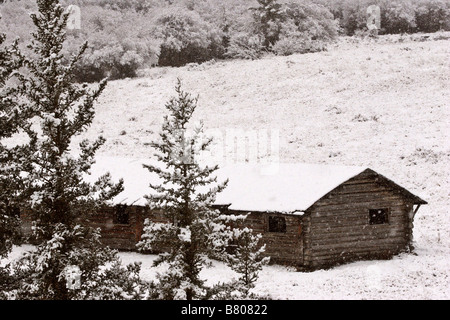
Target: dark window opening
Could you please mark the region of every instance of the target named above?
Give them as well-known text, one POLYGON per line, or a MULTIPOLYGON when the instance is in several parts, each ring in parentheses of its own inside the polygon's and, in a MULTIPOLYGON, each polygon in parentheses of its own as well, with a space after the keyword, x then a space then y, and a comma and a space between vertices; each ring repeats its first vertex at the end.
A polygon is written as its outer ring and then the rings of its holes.
POLYGON ((372 225, 383 224, 387 224, 388 222, 388 214, 389 210, 386 208, 382 208, 384 209, 369 209, 369 224, 372 225))
POLYGON ((285 233, 286 231, 286 221, 284 217, 270 216, 269 217, 269 232, 274 232, 285 233))
POLYGON ((21 209, 18 207, 14 207, 12 210, 12 216, 19 218, 21 214, 21 209))
POLYGON ((11 206, 13 207, 7 207, 6 214, 7 215, 11 217, 18 218, 20 218, 21 214, 21 210, 20 208, 16 206, 11 206))
POLYGON ((225 249, 228 254, 235 254, 238 247, 238 243, 236 239, 233 239, 233 240, 229 242, 226 248, 227 249, 225 249))
POLYGON ((114 224, 129 224, 129 213, 127 209, 128 206, 126 205, 116 205, 115 209, 114 220, 114 224))

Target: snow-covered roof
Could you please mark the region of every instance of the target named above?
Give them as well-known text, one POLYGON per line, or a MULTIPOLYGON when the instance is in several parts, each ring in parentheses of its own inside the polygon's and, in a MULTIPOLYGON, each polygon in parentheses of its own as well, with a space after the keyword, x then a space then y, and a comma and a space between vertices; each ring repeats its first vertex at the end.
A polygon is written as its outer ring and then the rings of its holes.
POLYGON ((217 196, 216 204, 230 204, 230 209, 237 210, 288 212, 292 213, 304 211, 330 191, 349 179, 363 172, 366 168, 360 167, 337 166, 297 163, 283 163, 266 166, 257 163, 255 164, 236 164, 225 167, 218 172, 218 177, 229 177, 229 183, 226 189, 217 196))
MULTIPOLYGON (((228 185, 223 192, 218 194, 215 205, 227 205, 229 209, 234 210, 269 212, 279 212, 295 214, 301 214, 328 193, 343 183, 366 170, 364 167, 295 163, 283 163, 267 165, 259 163, 239 163, 222 166, 216 173, 219 182, 229 179, 228 185)), ((150 183, 159 184, 158 177, 144 168, 142 164, 151 164, 149 159, 135 159, 115 157, 97 157, 96 164, 92 167, 91 175, 87 180, 92 181, 109 171, 115 181, 124 178, 124 191, 113 199, 113 204, 146 205, 148 201, 143 197, 154 192, 149 186, 150 183)))
MULTIPOLYGON (((300 212, 305 210, 322 197, 342 183, 364 171, 363 167, 336 166, 298 163, 283 163, 267 165, 257 163, 253 164, 239 163, 221 167, 216 173, 219 182, 229 179, 228 187, 222 192, 218 194, 215 204, 220 205, 229 205, 229 209, 236 210, 286 212, 300 212)), ((142 166, 151 162, 147 159, 135 159, 115 157, 97 157, 96 162, 91 170, 91 175, 87 180, 92 181, 109 171, 115 181, 124 178, 124 191, 113 199, 113 204, 143 205, 147 203, 144 195, 152 194, 153 190, 149 187, 149 183, 158 184, 158 177, 147 170, 142 166)))

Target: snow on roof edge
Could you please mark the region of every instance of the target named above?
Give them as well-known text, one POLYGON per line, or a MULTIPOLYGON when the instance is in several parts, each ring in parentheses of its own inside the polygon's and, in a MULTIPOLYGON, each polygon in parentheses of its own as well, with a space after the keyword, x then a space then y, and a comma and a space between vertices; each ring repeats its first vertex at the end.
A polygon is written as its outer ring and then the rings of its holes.
MULTIPOLYGON (((218 195, 214 205, 226 205, 231 210, 241 211, 268 212, 301 215, 313 205, 340 185, 367 170, 371 170, 399 188, 419 202, 426 204, 424 200, 410 192, 405 188, 368 167, 344 166, 317 164, 293 163, 279 163, 279 173, 272 176, 261 174, 261 164, 252 164, 238 163, 220 168, 217 173, 219 182, 222 178, 229 178, 229 185, 222 193, 218 195)), ((153 159, 143 159, 116 157, 97 157, 95 163, 87 180, 91 182, 105 173, 110 172, 114 182, 123 177, 125 190, 109 202, 113 205, 120 204, 144 206, 148 204, 144 196, 151 193, 150 182, 155 182, 155 175, 144 168, 143 164, 155 164, 153 159)))

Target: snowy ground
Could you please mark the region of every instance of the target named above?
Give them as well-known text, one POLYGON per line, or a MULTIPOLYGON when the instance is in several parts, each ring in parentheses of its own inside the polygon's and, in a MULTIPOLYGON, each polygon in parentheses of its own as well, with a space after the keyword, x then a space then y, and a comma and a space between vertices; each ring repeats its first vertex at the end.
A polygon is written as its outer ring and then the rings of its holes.
MULTIPOLYGON (((280 160, 286 162, 327 163, 370 167, 392 179, 430 203, 421 207, 416 217, 414 232, 416 255, 405 254, 388 261, 357 262, 328 270, 309 273, 298 273, 280 266, 269 266, 264 269, 256 288, 258 293, 277 299, 450 299, 450 223, 449 214, 450 99, 450 40, 413 41, 407 37, 399 40, 398 36, 374 40, 356 41, 347 39, 333 46, 328 52, 280 57, 270 57, 256 61, 222 61, 178 68, 154 68, 147 71, 143 77, 110 82, 97 105, 97 114, 93 125, 84 137, 93 138, 101 134, 108 140, 100 155, 140 158, 151 157, 153 152, 149 145, 161 126, 165 103, 174 93, 174 86, 178 77, 182 79, 186 90, 199 97, 199 106, 195 115, 196 120, 203 119, 207 129, 280 130, 280 160)), ((149 279, 156 273, 150 267, 153 256, 144 256, 133 253, 120 253, 125 262, 143 261, 143 276, 149 279)), ((233 277, 233 273, 218 263, 215 267, 204 271, 204 276, 211 281, 233 277)))
MULTIPOLYGON (((449 259, 448 250, 424 249, 417 249, 417 255, 403 254, 388 261, 362 261, 336 267, 329 270, 321 270, 307 273, 297 272, 293 269, 277 265, 265 266, 261 273, 254 292, 262 296, 281 300, 368 299, 446 299, 450 297, 449 259)), ((141 277, 146 280, 154 280, 156 274, 161 268, 151 267, 156 255, 144 255, 132 252, 121 252, 120 257, 124 263, 142 262, 141 277)), ((212 267, 202 271, 201 276, 210 285, 220 282, 226 282, 238 276, 224 264, 219 262, 214 262, 212 267)), ((24 251, 33 250, 33 246, 25 245, 21 247, 15 247, 9 258, 11 260, 18 258, 24 251)))
MULTIPOLYGON (((417 256, 404 254, 387 261, 363 261, 337 267, 330 270, 324 270, 307 273, 301 273, 285 267, 272 265, 264 267, 254 291, 259 294, 274 299, 290 300, 309 299, 319 300, 326 299, 448 299, 450 295, 449 260, 448 251, 437 252, 433 250, 417 249, 417 256)), ((203 271, 202 276, 211 283, 223 282, 237 276, 223 264, 217 262, 209 269, 203 271)), ((147 279, 152 279, 155 274, 155 269, 149 267, 155 256, 145 256, 134 253, 120 253, 124 262, 143 261, 142 276, 147 279)))

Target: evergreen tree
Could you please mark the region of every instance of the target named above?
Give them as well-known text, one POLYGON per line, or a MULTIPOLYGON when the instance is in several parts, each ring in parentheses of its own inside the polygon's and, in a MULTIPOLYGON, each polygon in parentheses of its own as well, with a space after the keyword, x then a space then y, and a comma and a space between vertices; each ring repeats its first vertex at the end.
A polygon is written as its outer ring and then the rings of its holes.
MULTIPOLYGON (((5 257, 9 254, 14 244, 20 244, 21 240, 20 207, 29 194, 26 190, 25 186, 26 182, 24 178, 20 173, 26 162, 28 148, 25 146, 9 146, 5 140, 22 130, 26 130, 29 125, 29 120, 32 114, 27 108, 19 104, 17 95, 20 82, 20 77, 17 70, 22 66, 23 60, 17 45, 17 41, 10 46, 3 46, 5 39, 4 35, 0 33, 0 258, 5 257)), ((15 281, 10 275, 10 270, 8 265, 4 267, 0 267, 0 299, 7 298, 7 293, 15 281)))
POLYGON ((152 222, 148 218, 145 222, 142 241, 138 243, 138 248, 143 251, 158 251, 165 249, 155 262, 155 265, 166 264, 166 272, 158 274, 158 291, 155 299, 212 299, 224 297, 231 298, 242 298, 242 294, 237 297, 233 292, 241 292, 246 297, 253 286, 263 265, 269 260, 262 257, 265 247, 260 245, 260 235, 254 234, 249 228, 238 228, 248 216, 223 213, 213 208, 216 195, 226 187, 227 181, 218 184, 215 174, 218 169, 218 165, 208 166, 200 163, 201 152, 207 150, 213 140, 203 136, 203 123, 189 131, 189 122, 197 106, 197 99, 182 90, 179 79, 175 89, 177 95, 166 104, 169 115, 165 116, 159 140, 151 144, 156 151, 157 165, 143 165, 151 172, 159 176, 160 184, 149 184, 155 192, 147 196, 151 209, 162 212, 167 222, 161 223, 152 222), (208 288, 199 276, 202 269, 208 265, 209 257, 227 261, 229 266, 243 276, 236 282, 218 284, 208 288), (227 252, 231 243, 238 245, 236 252, 231 254, 227 252))
POLYGON ((236 251, 232 254, 228 255, 228 265, 235 271, 241 275, 237 282, 238 289, 240 289, 244 295, 244 297, 248 297, 250 291, 254 286, 259 276, 259 272, 261 271, 263 266, 269 262, 270 258, 263 255, 265 251, 265 245, 260 245, 261 234, 256 234, 250 229, 246 227, 242 228, 234 228, 234 235, 236 246, 236 251))
POLYGON ((259 6, 255 8, 250 8, 253 12, 255 21, 257 24, 257 28, 264 38, 264 47, 267 49, 277 41, 281 30, 282 25, 281 23, 284 19, 284 14, 282 5, 277 2, 277 0, 257 0, 259 6))
POLYGON ((33 192, 30 205, 33 216, 33 235, 38 244, 36 250, 30 252, 15 264, 15 274, 18 278, 14 294, 18 299, 61 299, 112 298, 107 290, 114 290, 117 294, 114 298, 125 298, 136 297, 141 285, 137 280, 132 286, 126 279, 134 278, 130 275, 137 272, 133 267, 126 269, 121 267, 116 252, 101 246, 99 230, 94 230, 85 224, 86 219, 108 200, 123 190, 122 181, 117 184, 113 184, 108 173, 92 184, 87 183, 83 176, 88 175, 96 152, 105 141, 102 137, 93 142, 84 139, 74 151, 73 138, 83 133, 92 122, 94 115, 94 103, 105 87, 106 81, 101 82, 97 89, 90 91, 86 84, 78 85, 73 82, 73 70, 86 48, 87 44, 83 45, 78 53, 71 58, 69 64, 64 64, 63 46, 65 39, 66 24, 68 16, 57 0, 37 0, 38 13, 30 15, 36 28, 30 48, 34 54, 25 58, 24 63, 29 75, 24 76, 22 95, 30 109, 35 113, 40 128, 27 130, 33 142, 29 159, 30 168, 27 172, 27 177, 31 184, 27 187, 33 192), (69 281, 72 275, 76 280, 74 285, 69 281))
POLYGON ((0 143, 0 257, 5 256, 11 249, 12 245, 18 241, 20 237, 20 227, 18 215, 18 207, 23 195, 21 191, 23 182, 19 174, 23 148, 19 147, 8 147, 4 142, 5 139, 9 138, 20 130, 27 122, 29 115, 19 108, 16 96, 17 92, 12 86, 8 86, 7 82, 12 80, 15 76, 22 63, 22 58, 18 49, 16 41, 11 47, 3 46, 6 37, 0 33, 0 143))
POLYGON ((32 158, 33 170, 29 172, 33 182, 33 212, 43 240, 49 240, 53 235, 53 227, 59 223, 72 228, 83 215, 95 212, 99 205, 122 191, 122 182, 116 185, 111 182, 108 173, 92 185, 85 182, 82 176, 89 173, 95 154, 105 141, 101 136, 94 143, 84 139, 79 146, 78 155, 74 155, 72 141, 90 126, 94 117, 94 104, 106 85, 106 81, 102 81, 96 89, 91 91, 86 84, 80 85, 73 83, 73 70, 87 47, 86 42, 77 54, 73 56, 68 64, 64 64, 63 46, 65 39, 66 24, 68 16, 57 0, 37 0, 39 14, 32 14, 31 17, 37 30, 33 35, 33 40, 30 46, 35 56, 25 58, 25 64, 31 75, 26 80, 23 94, 29 105, 39 117, 40 130, 35 132, 36 144, 32 158))
POLYGON ((139 249, 144 251, 157 250, 165 247, 168 251, 160 255, 154 264, 166 263, 168 267, 166 272, 158 275, 160 291, 159 299, 198 299, 204 297, 208 289, 199 275, 200 271, 208 264, 208 257, 223 255, 226 246, 232 237, 232 232, 226 222, 240 217, 221 215, 219 211, 211 208, 217 193, 222 191, 228 182, 218 183, 214 173, 219 166, 203 166, 198 161, 199 153, 207 149, 212 140, 202 137, 203 125, 201 124, 192 130, 192 135, 188 135, 188 124, 197 105, 197 100, 181 89, 181 83, 179 79, 176 88, 177 97, 170 100, 166 105, 169 115, 165 116, 160 135, 160 140, 152 144, 157 151, 155 155, 158 161, 157 165, 143 165, 151 172, 158 175, 162 183, 158 185, 153 184, 149 186, 157 192, 147 197, 151 208, 163 212, 167 223, 157 223, 146 220, 142 240, 138 245, 139 249))

